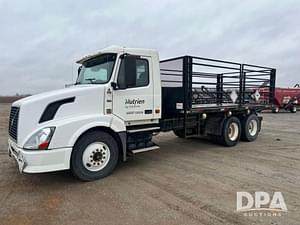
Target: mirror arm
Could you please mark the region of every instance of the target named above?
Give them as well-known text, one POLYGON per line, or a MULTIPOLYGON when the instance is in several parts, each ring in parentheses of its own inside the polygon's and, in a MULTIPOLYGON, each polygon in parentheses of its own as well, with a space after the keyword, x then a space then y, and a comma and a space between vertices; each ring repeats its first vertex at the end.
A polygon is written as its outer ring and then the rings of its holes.
POLYGON ((111 88, 112 86, 113 90, 117 90, 118 88, 117 87, 117 83, 115 82, 111 82, 111 88))

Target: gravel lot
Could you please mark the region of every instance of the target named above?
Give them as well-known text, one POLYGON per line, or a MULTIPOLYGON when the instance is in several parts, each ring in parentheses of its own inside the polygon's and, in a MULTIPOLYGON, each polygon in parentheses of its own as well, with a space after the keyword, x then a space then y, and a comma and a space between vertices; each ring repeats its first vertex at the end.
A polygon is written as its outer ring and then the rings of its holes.
POLYGON ((140 154, 124 163, 120 163, 116 170, 110 177, 93 182, 81 182, 72 177, 69 171, 42 174, 26 175, 19 175, 15 162, 7 154, 7 123, 10 104, 0 104, 0 224, 26 225, 31 224, 102 224, 106 225, 127 224, 170 224, 174 225, 197 224, 299 224, 300 214, 300 114, 283 113, 277 114, 264 113, 263 129, 257 141, 252 143, 243 142, 232 148, 226 148, 198 139, 183 140, 176 137, 171 133, 161 134, 155 138, 161 147, 158 151, 140 154), (265 191, 271 193, 278 191, 282 192, 288 209, 288 213, 282 213, 281 217, 256 216, 248 217, 236 212, 236 191, 265 191))

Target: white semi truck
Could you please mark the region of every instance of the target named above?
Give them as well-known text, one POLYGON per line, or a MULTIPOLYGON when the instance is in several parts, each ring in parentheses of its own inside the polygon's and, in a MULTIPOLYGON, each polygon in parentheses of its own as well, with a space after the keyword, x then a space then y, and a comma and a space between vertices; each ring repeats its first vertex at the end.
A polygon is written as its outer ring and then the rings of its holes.
POLYGON ((8 149, 9 155, 16 159, 20 172, 29 173, 37 173, 71 169, 75 176, 82 180, 88 181, 102 178, 112 173, 119 161, 125 161, 131 155, 160 148, 152 140, 152 136, 159 132, 173 131, 179 138, 206 136, 218 143, 227 146, 233 146, 241 140, 248 141, 254 141, 259 133, 262 118, 257 115, 261 110, 272 107, 274 99, 275 76, 276 70, 272 68, 190 56, 185 56, 159 61, 158 52, 154 50, 114 47, 109 47, 95 54, 87 56, 79 60, 78 77, 75 84, 67 88, 31 96, 17 101, 12 104, 9 122, 9 130, 8 149), (260 88, 264 89, 264 97, 260 96, 259 92, 260 88))

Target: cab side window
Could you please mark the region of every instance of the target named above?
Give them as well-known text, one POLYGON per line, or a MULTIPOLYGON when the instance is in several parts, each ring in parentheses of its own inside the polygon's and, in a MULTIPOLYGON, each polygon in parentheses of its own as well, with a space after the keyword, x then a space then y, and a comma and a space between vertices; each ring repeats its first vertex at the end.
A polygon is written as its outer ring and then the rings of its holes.
MULTIPOLYGON (((134 78, 131 84, 127 84, 127 88, 131 88, 147 86, 149 83, 149 65, 148 60, 139 58, 137 58, 136 61, 136 73, 133 78, 134 78)), ((125 78, 125 70, 123 60, 122 58, 120 66, 119 71, 117 82, 118 86, 124 88, 125 78)))
POLYGON ((137 59, 136 64, 136 72, 137 70, 136 79, 136 87, 138 87, 147 86, 149 83, 149 71, 148 60, 144 59, 137 59))

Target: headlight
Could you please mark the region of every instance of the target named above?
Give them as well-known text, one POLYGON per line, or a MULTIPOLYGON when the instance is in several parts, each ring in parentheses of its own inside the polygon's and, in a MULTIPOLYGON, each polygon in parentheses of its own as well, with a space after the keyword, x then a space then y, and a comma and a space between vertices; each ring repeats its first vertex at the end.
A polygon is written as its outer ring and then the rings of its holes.
POLYGON ((44 128, 40 130, 31 136, 27 141, 24 146, 25 149, 36 150, 43 150, 48 149, 51 139, 55 130, 55 127, 47 127, 49 128, 44 128))

